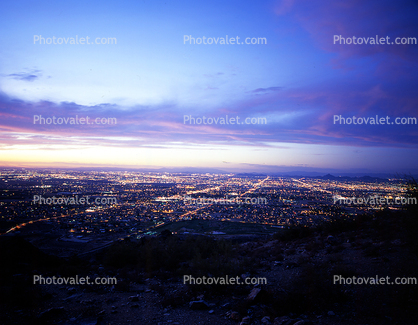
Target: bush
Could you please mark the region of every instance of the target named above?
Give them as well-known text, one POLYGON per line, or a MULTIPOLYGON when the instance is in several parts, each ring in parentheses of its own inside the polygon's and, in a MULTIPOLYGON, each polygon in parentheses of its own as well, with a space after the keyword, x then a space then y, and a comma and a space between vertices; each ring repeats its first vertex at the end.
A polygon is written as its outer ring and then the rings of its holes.
POLYGON ((137 262, 137 245, 129 241, 122 241, 115 243, 107 250, 104 261, 105 265, 120 268, 124 267, 128 265, 135 265, 137 262))
POLYGON ((290 226, 292 227, 278 231, 275 235, 274 233, 273 238, 284 242, 307 237, 311 235, 314 231, 315 230, 311 227, 297 226, 290 226))
POLYGON ((140 242, 135 243, 128 241, 123 241, 116 243, 110 247, 105 255, 104 260, 105 265, 118 268, 122 268, 127 266, 142 269, 150 275, 162 274, 165 272, 172 272, 179 275, 186 274, 192 274, 195 276, 201 276, 210 274, 213 276, 219 276, 239 274, 243 271, 243 266, 247 259, 238 256, 237 252, 233 251, 231 242, 223 240, 216 240, 212 238, 203 236, 189 236, 184 239, 172 235, 167 237, 143 238, 140 242))
POLYGON ((299 277, 295 278, 293 282, 287 287, 285 291, 277 291, 274 296, 273 304, 275 311, 278 315, 282 315, 290 313, 308 313, 324 309, 331 306, 336 303, 346 302, 346 297, 338 286, 333 285, 332 280, 332 276, 328 270, 328 265, 324 264, 316 266, 306 265, 302 267, 302 271, 299 277))

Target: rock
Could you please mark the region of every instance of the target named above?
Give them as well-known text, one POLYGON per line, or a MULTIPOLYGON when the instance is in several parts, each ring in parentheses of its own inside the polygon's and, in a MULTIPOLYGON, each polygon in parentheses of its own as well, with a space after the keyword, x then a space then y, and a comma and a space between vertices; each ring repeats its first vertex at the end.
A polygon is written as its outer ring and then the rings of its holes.
POLYGON ((230 307, 230 303, 228 303, 230 302, 226 303, 222 305, 221 304, 221 308, 225 308, 225 309, 230 307))
POLYGON ((254 310, 251 308, 250 307, 247 311, 247 314, 250 318, 254 316, 254 310))
POLYGON ((230 314, 229 318, 237 321, 241 320, 241 316, 238 312, 234 311, 230 314))
POLYGON ((247 325, 251 324, 251 318, 247 316, 247 317, 242 318, 240 325, 247 325))
POLYGON ((209 314, 213 314, 214 312, 214 310, 209 310, 209 314))
POLYGON ((251 301, 255 301, 256 299, 259 295, 261 291, 261 289, 259 288, 253 288, 249 295, 248 294, 247 300, 251 301))
POLYGON ((79 293, 81 294, 74 294, 62 300, 65 301, 73 300, 73 299, 81 297, 83 294, 79 293))
POLYGON ((65 311, 64 307, 53 307, 39 314, 38 319, 44 320, 45 319, 50 317, 57 316, 65 312, 65 311))
POLYGON ((296 322, 292 325, 305 325, 310 324, 308 322, 304 320, 301 320, 296 322))
POLYGON ((337 244, 337 241, 334 236, 330 235, 329 235, 326 240, 326 241, 328 244, 333 245, 337 244))
POLYGON ((273 325, 283 325, 287 323, 287 322, 291 320, 291 318, 287 316, 280 316, 282 317, 278 317, 274 319, 273 325))
POLYGON ((268 316, 266 316, 262 318, 261 321, 262 324, 270 324, 270 317, 268 316))
POLYGON ((130 296, 129 299, 131 302, 135 302, 139 301, 139 297, 137 296, 130 296))
POLYGON ((53 295, 50 293, 44 293, 40 298, 43 300, 49 300, 53 298, 53 295))
POLYGON ((270 241, 261 247, 264 249, 274 247, 278 242, 278 240, 273 240, 275 241, 270 241))
POLYGON ((77 324, 84 325, 95 325, 102 324, 102 317, 100 316, 98 317, 93 317, 83 318, 78 320, 77 324))
POLYGON ((90 299, 86 300, 80 300, 80 304, 84 304, 86 305, 90 304, 94 304, 95 301, 90 299))
POLYGON ((328 311, 327 315, 328 313, 328 316, 335 316, 335 313, 332 311, 328 311))
POLYGON ((193 310, 202 310, 209 309, 209 307, 207 303, 203 300, 200 300, 196 301, 192 301, 189 303, 189 307, 193 310))
POLYGON ((295 262, 288 262, 286 265, 286 269, 291 269, 297 267, 299 267, 299 264, 295 262))
POLYGON ((262 260, 260 263, 261 266, 266 267, 270 266, 270 262, 266 260, 262 260))
POLYGON ((260 319, 264 317, 265 315, 266 306, 262 304, 259 304, 251 306, 250 307, 247 311, 247 315, 253 318, 258 318, 260 319))
POLYGON ((399 246, 403 244, 402 243, 400 239, 394 239, 396 240, 392 240, 391 243, 393 245, 399 246))

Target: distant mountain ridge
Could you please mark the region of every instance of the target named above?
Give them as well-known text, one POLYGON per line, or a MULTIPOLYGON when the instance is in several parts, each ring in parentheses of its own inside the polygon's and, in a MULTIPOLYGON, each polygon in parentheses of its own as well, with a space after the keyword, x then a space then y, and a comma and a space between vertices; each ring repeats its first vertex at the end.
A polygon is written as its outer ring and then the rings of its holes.
MULTIPOLYGON (((92 167, 58 168, 46 168, 0 167, 0 169, 9 170, 61 170, 84 171, 124 171, 150 173, 167 173, 190 174, 233 174, 239 177, 264 177, 268 176, 283 177, 311 177, 315 178, 343 180, 344 179, 363 178, 363 180, 373 180, 393 178, 403 178, 404 173, 380 173, 358 172, 328 171, 321 172, 308 170, 300 170, 281 172, 267 171, 269 172, 249 172, 239 171, 238 169, 228 168, 227 170, 209 167, 165 167, 147 168, 143 167, 139 168, 132 167, 92 167)), ((418 174, 408 174, 418 179, 418 174)))

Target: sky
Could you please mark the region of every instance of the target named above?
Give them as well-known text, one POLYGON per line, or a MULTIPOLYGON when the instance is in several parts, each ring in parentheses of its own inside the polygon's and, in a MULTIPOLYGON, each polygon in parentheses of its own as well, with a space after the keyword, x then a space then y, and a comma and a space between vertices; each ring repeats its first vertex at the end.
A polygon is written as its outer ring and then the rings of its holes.
POLYGON ((142 168, 181 167, 209 168, 241 172, 280 172, 296 170, 325 172, 394 173, 418 173, 418 19, 418 4, 413 1, 261 1, 85 1, 17 1, 0 2, 0 166, 17 167, 100 167, 142 168), (353 37, 362 39, 362 44, 353 44, 353 37), (393 44, 404 41, 411 44, 393 44), (354 124, 354 116, 360 124, 354 124))

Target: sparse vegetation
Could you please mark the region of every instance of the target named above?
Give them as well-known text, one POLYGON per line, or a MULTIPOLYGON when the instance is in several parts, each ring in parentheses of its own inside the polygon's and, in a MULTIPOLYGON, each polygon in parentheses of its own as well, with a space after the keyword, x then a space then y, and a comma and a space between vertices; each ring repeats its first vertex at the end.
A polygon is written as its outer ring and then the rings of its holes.
POLYGON ((197 276, 201 276, 210 274, 214 276, 226 274, 236 275, 243 271, 243 264, 246 258, 239 257, 237 253, 233 251, 231 242, 224 240, 216 240, 212 238, 203 236, 188 236, 185 240, 173 235, 164 239, 160 237, 154 238, 144 238, 140 242, 122 241, 111 246, 105 256, 104 262, 108 267, 118 268, 128 266, 135 267, 145 271, 148 275, 157 275, 164 271, 173 272, 178 275, 185 274, 193 274, 197 276))

